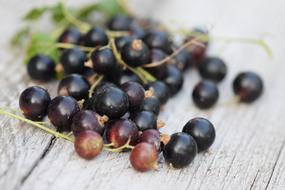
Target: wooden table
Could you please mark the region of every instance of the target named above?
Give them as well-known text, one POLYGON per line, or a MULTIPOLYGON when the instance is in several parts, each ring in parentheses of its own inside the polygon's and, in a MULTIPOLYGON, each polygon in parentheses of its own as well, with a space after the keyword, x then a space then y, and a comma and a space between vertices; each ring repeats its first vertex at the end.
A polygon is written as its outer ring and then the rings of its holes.
MULTIPOLYGON (((165 120, 167 125, 162 131, 168 133, 179 131, 188 120, 196 116, 208 117, 215 125, 217 132, 216 141, 209 151, 198 155, 190 166, 182 170, 173 170, 162 163, 157 171, 145 173, 139 173, 133 170, 130 166, 127 153, 117 154, 105 152, 93 161, 85 161, 75 154, 72 143, 56 138, 28 125, 6 117, 0 116, 0 190, 20 190, 55 190, 62 189, 75 190, 100 189, 109 190, 120 189, 124 190, 157 189, 161 190, 204 189, 285 189, 285 92, 285 39, 284 9, 285 5, 284 0, 243 0, 235 1, 219 0, 215 1, 209 0, 196 1, 184 0, 163 0, 159 1, 145 0, 130 0, 133 8, 141 15, 145 15, 162 20, 170 26, 186 26, 205 25, 209 27, 213 36, 229 36, 258 38, 269 34, 268 41, 274 53, 274 57, 272 61, 260 47, 244 43, 234 43, 225 46, 218 40, 214 40, 210 53, 224 58, 229 67, 229 73, 226 80, 219 85, 221 97, 217 106, 209 111, 201 111, 194 107, 190 97, 190 91, 199 78, 195 70, 185 73, 185 83, 182 92, 168 102, 160 118, 165 120), (228 104, 233 96, 231 86, 232 81, 237 72, 245 70, 254 70, 263 77, 265 84, 265 92, 260 100, 251 105, 228 104)), ((1 22, 0 31, 0 107, 18 108, 18 101, 19 93, 28 86, 36 84, 28 78, 25 69, 22 52, 13 52, 8 47, 8 39, 22 24, 19 18, 31 7, 44 4, 50 4, 56 1, 11 0, 7 1, 0 0, 0 18, 1 22)), ((44 84, 55 96, 56 83, 44 84)), ((88 2, 72 0, 71 4, 78 4, 88 2)))

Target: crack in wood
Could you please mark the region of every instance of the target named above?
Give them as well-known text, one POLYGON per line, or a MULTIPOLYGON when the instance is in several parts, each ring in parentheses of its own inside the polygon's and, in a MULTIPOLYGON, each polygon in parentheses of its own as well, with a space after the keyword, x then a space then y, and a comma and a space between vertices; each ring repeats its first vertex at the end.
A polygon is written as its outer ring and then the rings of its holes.
POLYGON ((258 169, 256 174, 251 184, 250 189, 251 190, 253 189, 251 188, 253 188, 255 183, 260 170, 258 169))
POLYGON ((32 173, 34 170, 40 163, 42 161, 52 148, 56 141, 56 137, 52 137, 50 140, 49 144, 47 146, 44 150, 39 158, 40 159, 37 159, 33 166, 31 168, 27 173, 27 174, 22 177, 20 184, 21 187, 26 181, 32 173))

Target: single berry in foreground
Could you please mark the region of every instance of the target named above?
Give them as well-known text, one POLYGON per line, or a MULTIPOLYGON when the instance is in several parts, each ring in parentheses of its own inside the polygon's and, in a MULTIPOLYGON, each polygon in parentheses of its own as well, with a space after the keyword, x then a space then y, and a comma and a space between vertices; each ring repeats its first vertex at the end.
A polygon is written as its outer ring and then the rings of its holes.
POLYGON ((261 77, 255 73, 251 72, 243 72, 239 74, 238 74, 234 80, 233 85, 234 93, 241 99, 239 100, 246 103, 250 103, 254 101, 260 97, 263 91, 264 86, 261 77))
POLYGON ((81 110, 75 114, 72 120, 72 129, 74 136, 78 136, 81 132, 86 131, 88 130, 98 132, 96 133, 102 134, 104 129, 104 122, 100 121, 101 116, 100 116, 95 112, 88 110, 81 110))
POLYGON ((82 76, 77 74, 72 74, 62 79, 59 84, 58 89, 58 94, 62 96, 70 96, 78 100, 86 99, 88 97, 88 93, 90 86, 90 85, 86 79, 82 76))
POLYGON ((64 50, 61 56, 60 61, 64 69, 64 72, 67 74, 77 73, 82 74, 85 70, 84 64, 87 59, 87 57, 85 53, 78 48, 74 48, 70 49, 64 50))
POLYGON ((148 63, 150 60, 150 55, 149 48, 145 45, 143 41, 138 39, 135 39, 130 42, 126 43, 123 47, 121 52, 122 58, 126 63, 127 64, 133 67, 138 67, 148 63))
POLYGON ((164 146, 163 152, 163 155, 165 159, 172 167, 177 168, 182 168, 187 166, 192 162, 195 157, 197 153, 197 145, 194 139, 189 135, 185 133, 182 132, 171 135, 170 141, 164 146))
POLYGON ((199 82, 194 88, 192 94, 193 102, 194 100, 195 105, 201 109, 207 109, 212 107, 217 101, 219 96, 219 92, 218 89, 214 83, 210 81, 201 81, 203 82, 199 82))
POLYGON ((44 55, 36 55, 29 60, 27 67, 28 72, 29 76, 33 79, 38 80, 43 82, 48 81, 55 78, 55 65, 54 61, 50 58, 44 55))
POLYGON ((186 123, 186 124, 183 128, 183 132, 184 132, 190 135, 194 138, 196 142, 198 147, 198 151, 203 151, 208 149, 213 143, 215 139, 215 129, 212 123, 208 120, 204 118, 195 118, 186 123))
POLYGON ((99 155, 102 151, 104 146, 103 139, 100 134, 97 133, 93 131, 83 131, 77 136, 76 136, 74 144, 75 150, 78 155, 83 158, 87 160, 90 160, 94 158, 99 155))
POLYGON ((58 131, 62 132, 63 131, 71 131, 72 118, 80 109, 75 99, 69 96, 58 96, 51 100, 51 101, 48 107, 48 117, 52 124, 56 127, 58 131))
POLYGON ((218 82, 222 81, 225 77, 227 73, 227 67, 224 61, 221 59, 217 57, 207 57, 209 58, 205 58, 199 65, 199 72, 202 78, 213 81, 214 82, 218 82))
POLYGON ((101 115, 106 115, 110 118, 119 118, 123 116, 128 111, 129 107, 129 102, 127 94, 120 89, 116 87, 115 87, 110 86, 105 88, 99 93, 94 95, 94 107, 97 113, 101 115))
POLYGON ((147 143, 143 143, 145 142, 137 144, 131 152, 130 156, 130 160, 131 164, 135 170, 142 172, 145 172, 157 168, 158 153, 156 148, 154 145, 147 143))
POLYGON ((21 94, 19 100, 19 106, 25 117, 27 118, 35 121, 42 120, 44 116, 46 116, 49 103, 51 101, 49 93, 44 89, 40 87, 36 86, 35 86, 25 89, 21 94))
POLYGON ((91 55, 91 60, 93 65, 93 69, 96 73, 105 75, 109 75, 112 74, 113 69, 116 67, 116 60, 114 55, 111 49, 109 48, 103 48, 105 49, 97 50, 93 51, 91 55))
POLYGON ((157 129, 157 116, 152 112, 146 111, 142 111, 135 114, 134 113, 133 120, 134 122, 140 131, 143 131, 149 129, 157 129))
POLYGON ((138 140, 138 134, 139 136, 138 130, 136 126, 133 122, 126 119, 121 119, 113 121, 112 121, 110 125, 109 124, 106 130, 106 138, 108 142, 112 144, 112 147, 117 148, 118 148, 124 145, 130 140, 129 144, 132 145, 136 145, 138 140))
POLYGON ((143 87, 138 83, 134 82, 125 82, 121 87, 121 88, 128 96, 129 103, 129 107, 130 111, 135 111, 140 110, 144 101, 145 95, 145 91, 143 87))

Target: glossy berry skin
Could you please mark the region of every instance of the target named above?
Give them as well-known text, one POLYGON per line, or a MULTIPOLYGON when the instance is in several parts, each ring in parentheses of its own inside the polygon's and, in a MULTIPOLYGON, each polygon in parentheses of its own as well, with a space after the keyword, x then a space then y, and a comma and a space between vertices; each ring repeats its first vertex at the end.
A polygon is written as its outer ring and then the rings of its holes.
POLYGON ((199 153, 201 151, 207 150, 213 143, 215 139, 216 133, 215 134, 215 129, 212 123, 208 120, 204 118, 195 118, 186 123, 186 124, 183 128, 183 132, 184 132, 192 136, 196 142, 198 149, 199 153))
POLYGON ((150 129, 143 131, 141 135, 139 137, 139 143, 144 142, 154 145, 157 149, 158 150, 160 149, 160 145, 161 143, 160 138, 160 134, 158 130, 154 129, 150 129))
POLYGON ((175 133, 171 136, 170 140, 164 147, 163 151, 163 155, 165 159, 172 167, 177 168, 183 168, 187 166, 192 162, 195 157, 197 153, 197 145, 194 139, 189 135, 185 133, 181 132, 177 133, 175 133))
POLYGON ((160 109, 160 102, 158 98, 153 96, 149 97, 146 97, 144 100, 142 108, 143 111, 148 111, 152 112, 157 116, 159 115, 160 109))
POLYGON ((109 48, 105 48, 103 49, 94 51, 91 55, 91 60, 93 64, 93 69, 96 73, 105 75, 109 75, 113 72, 112 71, 116 66, 116 60, 114 55, 111 49, 109 48))
POLYGON ((127 43, 123 46, 121 54, 122 58, 126 63, 127 64, 132 67, 138 67, 143 65, 149 62, 151 60, 149 59, 150 53, 148 47, 145 45, 143 41, 136 39, 128 43, 127 43))
POLYGON ((115 87, 106 87, 102 92, 95 95, 94 98, 94 107, 97 113, 108 116, 110 118, 119 118, 123 116, 127 112, 129 108, 129 104, 128 95, 120 89, 115 87))
POLYGON ((172 49, 171 48, 172 44, 168 37, 167 33, 159 31, 149 31, 144 38, 144 42, 147 44, 150 49, 156 48, 161 50, 168 54, 170 54, 172 53, 172 49))
POLYGON ((58 39, 58 42, 62 43, 79 44, 80 44, 81 38, 82 36, 80 32, 77 28, 73 27, 70 27, 68 28, 62 33, 58 39))
POLYGON ((120 73, 119 77, 115 79, 115 83, 119 85, 121 85, 127 82, 135 82, 140 84, 144 84, 143 83, 139 77, 133 73, 128 71, 123 71, 125 72, 120 73))
MULTIPOLYGON (((167 63, 163 64, 161 64, 157 66, 148 68, 144 68, 158 79, 162 79, 166 76, 166 72, 167 68, 166 67, 167 63)), ((150 53, 150 62, 148 63, 152 63, 161 61, 167 57, 167 54, 161 50, 156 48, 157 49, 152 49, 150 53)))
POLYGON ((51 99, 49 94, 46 90, 42 88, 37 86, 33 86, 26 89, 21 93, 19 100, 19 106, 25 117, 31 120, 38 121, 42 120, 47 113, 47 109, 51 99))
POLYGON ((64 69, 64 72, 67 74, 78 73, 82 74, 85 70, 84 64, 87 59, 87 57, 85 53, 78 48, 74 48, 70 49, 66 49, 62 54, 60 58, 60 61, 64 69))
POLYGON ((95 112, 88 110, 81 110, 75 114, 72 120, 72 129, 74 136, 78 136, 81 132, 86 131, 88 130, 98 132, 96 133, 102 134, 103 132, 104 126, 100 122, 98 119, 100 116, 95 112))
POLYGON ((90 47, 104 46, 108 44, 108 38, 104 30, 105 29, 99 28, 101 27, 97 27, 89 30, 85 35, 83 39, 84 43, 85 46, 90 47))
POLYGON ((189 68, 194 65, 193 61, 193 57, 191 53, 185 49, 182 50, 182 51, 178 53, 178 54, 175 58, 174 65, 175 63, 176 67, 182 71, 184 71, 188 69, 189 68))
POLYGON ((152 112, 146 111, 142 111, 137 113, 132 116, 133 120, 137 127, 138 127, 139 131, 142 131, 150 129, 157 129, 157 119, 156 115, 152 112))
POLYGON ((181 89, 183 85, 184 81, 183 75, 182 71, 181 71, 174 65, 167 65, 166 76, 163 81, 168 87, 169 91, 172 96, 178 93, 181 89))
POLYGON ((131 165, 132 165, 134 169, 140 172, 145 172, 154 169, 156 169, 157 165, 158 156, 158 152, 155 146, 151 144, 143 142, 144 143, 140 143, 134 147, 135 148, 131 151, 130 158, 131 165))
POLYGON ((77 136, 76 136, 74 144, 75 150, 78 155, 82 158, 87 159, 85 160, 90 160, 94 158, 100 154, 102 152, 104 145, 103 139, 100 134, 97 133, 93 131, 83 131, 77 136))
POLYGON ((71 131, 72 118, 80 109, 75 99, 69 96, 58 96, 51 100, 51 101, 48 107, 48 117, 52 124, 56 127, 58 131, 62 132, 63 131, 71 131))
POLYGON ((132 23, 130 27, 129 32, 131 36, 137 39, 143 39, 145 37, 146 33, 145 29, 143 27, 136 23, 132 23))
POLYGON ((192 97, 195 104, 195 105, 201 109, 207 109, 212 107, 217 101, 219 96, 219 92, 218 89, 214 83, 210 81, 201 81, 195 86, 192 93, 192 97))
POLYGON ((118 31, 127 31, 129 30, 132 23, 132 19, 133 20, 130 16, 118 14, 119 15, 116 15, 110 20, 108 24, 108 28, 111 30, 118 31))
POLYGON ((36 55, 30 59, 27 66, 27 70, 30 77, 35 80, 38 80, 43 82, 48 81, 55 78, 55 64, 53 60, 48 57, 44 55, 36 55))
POLYGON ((136 145, 138 140, 139 135, 138 130, 136 126, 133 122, 126 119, 119 119, 112 122, 111 123, 107 128, 106 131, 106 138, 108 142, 108 143, 112 143, 113 147, 116 148, 120 147, 126 144, 130 138, 130 145, 136 145))
POLYGON ((250 103, 251 103, 256 100, 260 97, 263 91, 264 85, 262 80, 260 76, 255 73, 251 72, 243 72, 239 74, 238 74, 234 80, 233 85, 233 89, 235 94, 239 97, 241 102, 250 103))
POLYGON ((205 79, 210 80, 214 82, 218 82, 222 81, 225 77, 227 73, 227 67, 224 61, 221 59, 217 57, 208 57, 199 64, 199 72, 202 78, 205 79))
POLYGON ((123 47, 128 43, 132 43, 130 42, 134 40, 135 39, 131 36, 127 35, 128 36, 122 36, 115 38, 115 44, 118 51, 121 52, 123 47))
POLYGON ((169 89, 166 84, 160 81, 156 81, 152 83, 151 83, 149 87, 149 91, 150 90, 153 92, 153 96, 157 97, 159 100, 161 104, 162 105, 166 103, 168 101, 169 97, 170 94, 169 89))
POLYGON ((83 76, 77 74, 73 74, 68 76, 67 76, 60 81, 58 88, 58 94, 62 96, 70 96, 76 99, 76 100, 80 100, 88 98, 88 92, 90 88, 90 84, 88 82, 83 76))
POLYGON ((143 104, 145 96, 145 91, 143 87, 138 83, 134 82, 125 82, 121 87, 122 90, 128 95, 129 105, 129 110, 131 111, 135 111, 140 110, 143 104))

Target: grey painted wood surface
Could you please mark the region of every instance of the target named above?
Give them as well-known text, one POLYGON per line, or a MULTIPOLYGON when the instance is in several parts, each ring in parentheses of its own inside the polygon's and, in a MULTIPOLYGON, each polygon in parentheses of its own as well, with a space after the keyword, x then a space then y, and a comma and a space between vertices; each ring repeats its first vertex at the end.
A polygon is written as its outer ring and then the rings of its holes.
MULTIPOLYGON (((203 116, 208 118, 215 124, 217 131, 217 138, 211 149, 206 153, 198 155, 195 160, 188 168, 181 170, 173 170, 162 163, 157 171, 146 173, 137 173, 130 166, 127 154, 104 153, 94 160, 89 162, 81 159, 75 154, 71 143, 53 137, 25 124, 0 116, 0 190, 7 190, 17 189, 28 190, 36 189, 47 190, 68 189, 73 190, 86 189, 171 189, 285 189, 285 102, 284 73, 285 69, 284 10, 285 3, 281 0, 247 0, 233 1, 219 0, 215 1, 207 0, 198 1, 182 0, 163 0, 159 1, 145 0, 130 0, 133 8, 141 15, 147 15, 162 20, 170 26, 186 26, 205 25, 211 28, 212 35, 227 36, 240 36, 259 37, 270 34, 268 40, 274 52, 274 59, 270 60, 261 48, 251 45, 237 43, 225 46, 217 40, 211 49, 212 54, 222 56, 227 62, 229 66, 229 74, 224 82, 219 85, 221 96, 219 103, 216 107, 208 111, 201 111, 195 108, 190 98, 190 91, 199 78, 196 72, 192 71, 185 74, 184 90, 168 102, 160 118, 165 120, 167 125, 162 131, 166 133, 171 133, 181 130, 182 126, 191 118, 197 116, 203 116), (265 92, 261 99, 252 105, 245 105, 227 104, 233 95, 231 89, 231 82, 236 73, 245 70, 254 70, 263 76, 265 83, 265 92)), ((55 1, 12 0, 8 1, 0 0, 0 18, 1 22, 0 31, 0 107, 18 108, 18 95, 27 86, 35 84, 27 77, 23 63, 23 54, 11 52, 7 45, 9 38, 21 24, 19 19, 30 7, 54 2, 55 1)), ((44 85, 55 95, 55 84, 44 85)), ((78 4, 92 1, 79 1, 72 0, 71 4, 78 4)))

